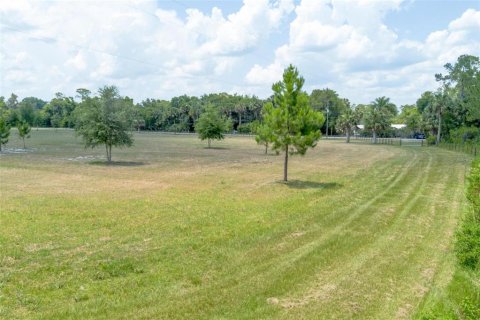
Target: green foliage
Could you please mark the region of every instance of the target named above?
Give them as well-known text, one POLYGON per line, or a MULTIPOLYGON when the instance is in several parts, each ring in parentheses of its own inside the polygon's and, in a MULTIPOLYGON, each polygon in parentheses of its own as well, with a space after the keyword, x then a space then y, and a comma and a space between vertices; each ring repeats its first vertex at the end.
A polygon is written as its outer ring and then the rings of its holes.
POLYGON ((284 181, 288 180, 288 154, 292 155, 297 154, 304 155, 308 149, 315 147, 317 142, 321 138, 320 128, 324 121, 323 115, 319 112, 315 111, 310 107, 308 95, 302 91, 304 82, 304 78, 300 76, 298 71, 292 64, 284 70, 283 77, 283 81, 273 84, 272 88, 274 92, 274 96, 273 103, 266 103, 264 111, 264 121, 271 131, 272 135, 273 149, 285 151, 284 174, 284 181))
POLYGON ((274 138, 273 132, 270 126, 265 123, 260 123, 262 124, 258 124, 255 128, 255 134, 256 132, 255 140, 257 144, 265 146, 265 154, 267 154, 269 145, 273 142, 274 138))
POLYGON ((367 106, 364 112, 364 118, 365 129, 372 131, 373 135, 373 142, 377 144, 377 136, 381 131, 389 129, 391 124, 391 120, 394 116, 393 108, 397 108, 392 104, 390 103, 388 98, 385 97, 381 97, 374 100, 371 105, 367 106))
POLYGON ((454 143, 459 144, 480 144, 480 128, 476 127, 468 127, 462 126, 462 127, 451 130, 449 134, 449 140, 454 143))
POLYGON ((411 136, 416 133, 424 133, 427 128, 427 126, 422 117, 422 115, 416 105, 402 105, 400 114, 395 118, 394 123, 401 123, 406 125, 406 131, 407 135, 411 136))
POLYGON ((254 124, 253 122, 249 123, 243 123, 237 126, 237 131, 242 134, 249 134, 253 132, 253 128, 254 124))
POLYGON ((86 147, 95 147, 102 144, 106 147, 107 160, 111 163, 111 152, 112 146, 117 147, 130 147, 133 143, 133 139, 131 134, 132 126, 132 114, 133 102, 128 98, 124 98, 120 96, 117 88, 113 86, 106 86, 99 89, 99 97, 87 98, 75 109, 76 124, 75 128, 78 134, 82 136, 86 147))
POLYGON ((480 223, 476 220, 470 217, 464 221, 462 226, 457 235, 456 252, 457 258, 460 264, 464 267, 474 270, 480 270, 480 223))
POLYGON ((210 106, 200 117, 195 125, 195 129, 198 134, 200 139, 208 141, 208 147, 211 148, 211 140, 220 140, 224 139, 224 132, 228 131, 231 127, 231 121, 220 116, 220 114, 210 106))
POLYGON ((26 148, 25 143, 25 138, 30 138, 30 133, 31 129, 30 125, 26 122, 25 121, 21 121, 17 123, 18 134, 19 136, 23 141, 24 150, 26 148))
POLYGON ((465 113, 464 124, 473 124, 480 125, 480 108, 478 107, 480 104, 480 58, 472 55, 461 55, 457 60, 455 64, 448 63, 444 66, 448 73, 446 75, 438 74, 436 76, 437 80, 448 84, 456 89, 456 95, 459 101, 458 108, 462 108, 465 113))
POLYGON ((427 145, 435 145, 436 143, 436 137, 431 135, 429 135, 428 137, 427 135, 426 141, 427 145))
POLYGON ((460 264, 465 267, 480 271, 480 158, 477 158, 472 164, 471 170, 468 179, 468 183, 466 195, 471 205, 471 213, 464 221, 461 228, 457 234, 456 253, 460 264))
POLYGON ((44 121, 50 126, 55 128, 66 127, 74 127, 74 116, 73 114, 76 107, 77 106, 73 98, 69 97, 65 97, 62 93, 56 93, 54 98, 45 106, 44 111, 44 121))
POLYGON ((2 146, 6 144, 8 141, 10 133, 10 126, 7 124, 5 119, 3 118, 5 117, 0 116, 0 151, 2 150, 2 146))
MULTIPOLYGON (((329 117, 328 126, 329 132, 331 132, 333 128, 337 128, 336 124, 339 117, 348 109, 349 105, 348 100, 343 99, 339 97, 338 93, 334 90, 326 88, 327 89, 314 89, 311 93, 309 97, 309 101, 310 105, 314 110, 322 112, 325 117, 328 109, 328 119, 329 117)), ((327 128, 326 127, 328 123, 324 122, 322 128, 322 132, 326 132, 327 128)))
POLYGON ((477 276, 470 271, 462 269, 456 269, 449 284, 440 292, 435 288, 427 297, 426 302, 422 307, 417 315, 414 319, 429 320, 435 320, 439 319, 446 320, 455 320, 459 319, 474 320, 480 319, 480 290, 475 283, 477 276))
POLYGON ((356 128, 360 121, 361 117, 361 113, 356 109, 347 104, 347 107, 344 113, 338 118, 337 123, 336 125, 339 131, 346 133, 347 139, 346 137, 346 142, 349 143, 350 141, 350 137, 353 132, 354 129, 356 128))
POLYGON ((473 208, 473 212, 478 223, 480 224, 480 157, 476 157, 478 158, 473 162, 468 180, 467 194, 467 198, 471 203, 473 208))

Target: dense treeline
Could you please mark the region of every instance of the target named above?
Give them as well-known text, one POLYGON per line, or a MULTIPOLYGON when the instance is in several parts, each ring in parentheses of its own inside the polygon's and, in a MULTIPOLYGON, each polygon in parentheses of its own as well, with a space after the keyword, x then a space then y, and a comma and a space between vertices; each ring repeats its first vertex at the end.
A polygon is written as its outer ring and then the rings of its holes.
MULTIPOLYGON (((438 143, 443 140, 461 143, 480 143, 480 62, 478 57, 463 54, 455 63, 445 65, 447 73, 435 75, 440 87, 435 91, 429 91, 422 93, 414 105, 404 105, 399 108, 386 97, 380 97, 368 104, 353 105, 332 89, 315 89, 309 95, 309 102, 313 109, 322 112, 326 119, 320 131, 328 135, 340 134, 372 136, 375 143, 376 137, 417 137, 425 134, 431 143, 438 143), (391 124, 405 124, 404 128, 394 129, 391 124), (357 125, 363 125, 363 130, 358 129, 357 125)), ((195 132, 195 127, 200 117, 207 109, 214 110, 231 123, 229 130, 241 133, 253 133, 262 121, 262 109, 265 104, 273 101, 271 97, 264 99, 253 96, 222 93, 213 93, 198 97, 183 95, 170 100, 148 99, 134 105, 132 98, 124 97, 132 106, 132 130, 147 130, 179 132, 195 132)), ((20 102, 18 96, 12 93, 8 98, 0 97, 0 117, 7 127, 18 127, 19 123, 25 123, 37 127, 71 128, 75 126, 75 110, 84 100, 93 95, 88 89, 79 88, 75 97, 69 97, 59 92, 48 102, 35 97, 25 97, 20 102)))

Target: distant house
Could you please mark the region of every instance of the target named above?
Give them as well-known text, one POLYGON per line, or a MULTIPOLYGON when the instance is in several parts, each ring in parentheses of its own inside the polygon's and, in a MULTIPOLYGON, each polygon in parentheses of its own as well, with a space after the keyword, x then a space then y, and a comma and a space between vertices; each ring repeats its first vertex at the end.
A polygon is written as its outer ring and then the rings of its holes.
MULTIPOLYGON (((404 124, 391 124, 391 127, 397 129, 401 129, 406 127, 406 125, 404 124)), ((364 130, 364 125, 357 125, 358 128, 362 130, 364 130)))
MULTIPOLYGON (((391 124, 391 128, 398 130, 405 128, 406 128, 406 125, 404 124, 391 124)), ((364 130, 365 128, 365 126, 363 125, 357 125, 357 129, 354 130, 354 136, 360 135, 359 130, 364 130)))

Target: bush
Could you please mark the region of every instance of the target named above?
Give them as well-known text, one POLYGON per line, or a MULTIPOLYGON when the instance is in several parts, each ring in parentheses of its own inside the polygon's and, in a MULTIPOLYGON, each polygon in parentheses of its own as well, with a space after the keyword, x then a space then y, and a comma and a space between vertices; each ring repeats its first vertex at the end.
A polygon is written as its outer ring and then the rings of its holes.
POLYGON ((237 127, 237 131, 242 134, 250 134, 252 132, 252 128, 251 123, 245 123, 247 124, 242 124, 237 127))
POLYGON ((450 140, 451 142, 459 144, 476 144, 480 143, 480 129, 476 127, 461 127, 456 129, 449 132, 450 140))
POLYGON ((436 143, 436 137, 431 135, 427 137, 426 140, 427 145, 435 145, 436 143))
POLYGON ((472 205, 473 209, 474 218, 479 225, 480 221, 480 158, 477 158, 472 164, 471 171, 468 180, 467 194, 467 198, 472 205))
POLYGON ((480 225, 475 220, 471 219, 466 219, 461 228, 457 233, 456 253, 459 263, 463 266, 470 269, 475 270, 480 270, 480 225))
POLYGON ((458 231, 457 236, 456 251, 459 262, 462 266, 475 270, 480 270, 480 158, 472 162, 472 168, 468 178, 467 197, 472 205, 471 209, 471 213, 463 223, 461 229, 458 231))

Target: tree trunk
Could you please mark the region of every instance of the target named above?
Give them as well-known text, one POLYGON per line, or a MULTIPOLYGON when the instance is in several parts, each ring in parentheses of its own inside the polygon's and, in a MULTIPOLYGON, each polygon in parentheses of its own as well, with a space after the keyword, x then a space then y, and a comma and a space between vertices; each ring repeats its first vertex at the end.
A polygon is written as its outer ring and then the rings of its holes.
POLYGON ((106 150, 107 161, 110 162, 111 162, 111 145, 105 144, 106 150))
POLYGON ((287 182, 288 180, 288 146, 287 144, 285 152, 284 169, 284 181, 287 182))
POLYGON ((377 138, 376 131, 373 131, 373 143, 376 144, 377 144, 377 138))
POLYGON ((208 148, 212 147, 211 146, 211 140, 209 137, 208 142, 208 148))
POLYGON ((441 114, 439 111, 438 116, 438 127, 436 141, 436 145, 439 145, 441 137, 441 114))
POLYGON ((265 143, 265 154, 269 153, 268 152, 268 143, 265 143))
POLYGON ((242 119, 241 112, 239 112, 239 123, 237 129, 237 131, 239 126, 240 128, 242 121, 242 119))
POLYGON ((350 143, 350 130, 347 130, 346 135, 347 133, 346 142, 349 143, 350 143))
POLYGON ((26 148, 25 142, 25 138, 23 136, 22 140, 23 138, 23 145, 24 149, 23 147, 24 151, 26 148))

